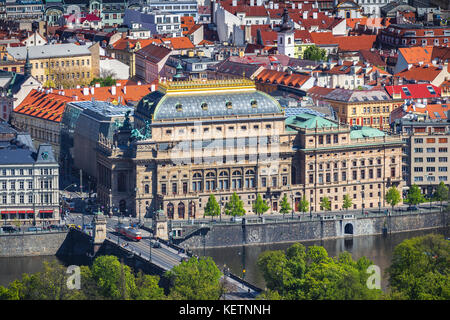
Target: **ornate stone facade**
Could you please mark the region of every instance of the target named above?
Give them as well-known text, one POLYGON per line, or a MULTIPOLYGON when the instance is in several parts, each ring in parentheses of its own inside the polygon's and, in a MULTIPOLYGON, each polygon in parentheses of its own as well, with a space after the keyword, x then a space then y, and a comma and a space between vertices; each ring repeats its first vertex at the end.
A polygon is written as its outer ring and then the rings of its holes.
POLYGON ((350 194, 355 208, 376 207, 383 201, 387 186, 401 184, 401 138, 388 136, 380 130, 369 128, 355 128, 305 114, 287 118, 277 101, 270 96, 257 90, 253 82, 245 79, 235 79, 206 82, 160 82, 158 90, 143 98, 138 105, 134 115, 136 128, 142 129, 145 124, 151 128, 151 134, 144 136, 129 133, 127 145, 115 142, 107 148, 103 142, 103 156, 97 158, 106 168, 105 179, 111 181, 112 189, 111 194, 99 184, 99 199, 107 205, 108 197, 115 204, 121 196, 129 196, 134 206, 134 214, 139 217, 154 215, 158 211, 164 213, 168 219, 192 219, 204 217, 204 209, 210 195, 214 194, 222 209, 235 191, 243 202, 246 213, 251 213, 253 204, 259 193, 266 200, 270 208, 267 213, 279 212, 282 198, 286 195, 295 212, 299 210, 299 203, 304 194, 309 202, 312 211, 323 211, 319 203, 325 195, 332 201, 332 210, 342 209, 343 194, 350 194), (130 193, 119 195, 114 186, 120 173, 127 174, 130 193))

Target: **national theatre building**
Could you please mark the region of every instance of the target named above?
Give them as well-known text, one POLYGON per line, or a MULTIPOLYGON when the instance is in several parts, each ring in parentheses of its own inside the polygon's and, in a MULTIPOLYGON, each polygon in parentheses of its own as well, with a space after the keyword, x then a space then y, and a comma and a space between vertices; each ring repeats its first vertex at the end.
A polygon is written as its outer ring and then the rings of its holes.
POLYGON ((386 187, 401 184, 401 139, 386 134, 376 129, 343 125, 309 114, 301 114, 287 118, 281 106, 274 98, 256 89, 254 82, 244 79, 222 80, 160 82, 157 90, 144 97, 139 103, 133 115, 134 129, 126 122, 117 131, 112 141, 101 136, 97 146, 98 200, 112 211, 117 211, 139 217, 150 216, 160 208, 171 219, 202 218, 209 195, 214 194, 222 208, 234 192, 238 194, 247 213, 252 213, 252 205, 259 193, 271 207, 267 213, 279 212, 282 197, 286 194, 294 210, 298 212, 298 204, 304 195, 310 203, 310 210, 319 212, 321 198, 326 196, 332 201, 332 210, 342 209, 343 195, 350 194, 355 208, 366 207, 377 207, 383 201, 386 187))

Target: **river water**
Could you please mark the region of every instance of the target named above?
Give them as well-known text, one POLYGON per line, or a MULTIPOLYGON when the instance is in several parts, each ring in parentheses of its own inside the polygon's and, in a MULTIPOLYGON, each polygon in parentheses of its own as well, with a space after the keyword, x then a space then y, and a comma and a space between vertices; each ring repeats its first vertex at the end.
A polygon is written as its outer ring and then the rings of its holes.
MULTIPOLYGON (((364 255, 380 268, 382 273, 381 288, 386 291, 388 284, 388 278, 385 271, 390 266, 394 247, 404 240, 415 237, 433 233, 443 235, 447 238, 450 234, 450 228, 442 229, 435 229, 389 234, 385 236, 381 235, 365 236, 341 239, 334 239, 319 241, 302 241, 301 243, 306 247, 313 245, 320 245, 324 247, 330 256, 334 257, 343 251, 349 251, 355 261, 364 255)), ((242 277, 245 268, 245 280, 261 288, 265 288, 265 282, 262 274, 257 268, 256 263, 259 255, 263 252, 269 250, 285 250, 291 246, 293 242, 289 243, 282 243, 263 245, 253 245, 237 247, 231 247, 208 249, 198 249, 193 251, 199 256, 203 256, 205 251, 206 256, 212 257, 218 267, 222 270, 224 266, 228 267, 233 274, 242 277)))
MULTIPOLYGON (((379 266, 383 274, 381 285, 383 290, 386 290, 388 284, 385 270, 390 264, 393 251, 396 245, 402 241, 414 237, 434 233, 440 234, 449 237, 449 228, 445 229, 436 229, 392 234, 385 236, 381 235, 357 237, 346 239, 338 239, 318 241, 306 241, 300 242, 307 247, 313 245, 323 245, 331 257, 337 256, 341 251, 346 251, 350 252, 355 260, 363 256, 365 256, 379 266)), ((197 255, 201 256, 205 253, 208 256, 212 257, 216 264, 221 269, 225 266, 229 267, 231 272, 239 276, 243 274, 242 270, 245 269, 245 280, 261 288, 265 288, 265 284, 262 274, 258 269, 256 265, 259 254, 267 250, 285 250, 294 243, 283 243, 281 244, 255 245, 238 247, 231 247, 208 249, 205 250, 201 249, 193 250, 197 255)), ((0 258, 0 285, 6 286, 11 282, 22 277, 22 273, 35 273, 43 270, 43 262, 57 261, 65 265, 76 264, 86 264, 86 257, 73 257, 69 260, 60 258, 53 256, 38 256, 34 257, 6 258, 0 258)))

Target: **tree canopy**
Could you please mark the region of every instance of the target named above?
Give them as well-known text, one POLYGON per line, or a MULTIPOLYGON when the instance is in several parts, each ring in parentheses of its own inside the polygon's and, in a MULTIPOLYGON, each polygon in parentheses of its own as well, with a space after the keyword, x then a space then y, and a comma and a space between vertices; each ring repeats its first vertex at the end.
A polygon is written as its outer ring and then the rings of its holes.
POLYGON ((136 275, 132 272, 131 268, 119 262, 118 258, 114 256, 100 256, 95 259, 91 267, 85 266, 80 266, 80 290, 75 289, 71 290, 68 288, 67 283, 71 275, 66 273, 66 268, 57 262, 49 263, 44 263, 44 271, 33 274, 24 274, 21 280, 16 280, 10 284, 7 288, 0 286, 0 299, 15 300, 121 300, 129 299, 138 300, 160 300, 165 299, 164 290, 158 284, 159 280, 158 276, 145 275, 140 272, 136 275))
POLYGON ((396 299, 429 300, 450 300, 450 242, 440 235, 433 234, 405 240, 395 247, 391 265, 388 270, 390 287, 392 291, 391 296, 396 299))
POLYGON ((355 262, 349 252, 343 252, 336 258, 329 257, 327 252, 322 246, 310 246, 307 250, 302 244, 296 243, 285 251, 265 251, 259 256, 257 264, 263 274, 268 290, 261 297, 271 297, 289 300, 320 300, 325 299, 329 300, 372 299, 379 299, 383 295, 380 289, 369 289, 366 284, 368 277, 367 268, 373 263, 364 256, 355 262))
POLYGON ((211 216, 211 218, 214 216, 219 216, 221 212, 221 209, 214 195, 212 194, 211 194, 205 207, 204 212, 205 216, 211 216))
POLYGON ((345 194, 343 199, 343 203, 342 207, 348 211, 349 207, 350 209, 352 205, 353 205, 352 200, 348 194, 345 194))
POLYGON ((328 197, 322 197, 324 198, 320 201, 320 205, 323 209, 323 210, 327 211, 331 210, 331 203, 328 197))
POLYGON ((315 45, 311 45, 313 46, 310 46, 306 49, 305 50, 303 55, 303 59, 307 60, 320 61, 325 61, 327 56, 326 51, 325 49, 322 49, 315 45))
POLYGON ((406 201, 411 205, 417 205, 424 202, 425 200, 425 198, 422 193, 420 188, 415 184, 413 184, 410 188, 408 192, 406 201))
POLYGON ((225 209, 225 214, 233 216, 241 216, 245 214, 245 210, 243 206, 243 202, 236 193, 235 191, 230 198, 229 202, 226 204, 225 209))
POLYGON ((218 300, 223 292, 222 285, 220 281, 222 274, 214 262, 210 257, 198 259, 192 256, 188 261, 184 261, 180 264, 167 271, 165 275, 171 282, 171 289, 169 294, 169 298, 177 300, 218 300))
POLYGON ((292 209, 287 198, 287 196, 285 193, 284 195, 281 202, 280 207, 280 213, 285 214, 290 213, 292 209))
POLYGON ((402 198, 401 197, 400 193, 396 187, 395 186, 391 186, 393 187, 389 188, 386 194, 386 202, 392 206, 393 207, 399 203, 400 203, 402 198))

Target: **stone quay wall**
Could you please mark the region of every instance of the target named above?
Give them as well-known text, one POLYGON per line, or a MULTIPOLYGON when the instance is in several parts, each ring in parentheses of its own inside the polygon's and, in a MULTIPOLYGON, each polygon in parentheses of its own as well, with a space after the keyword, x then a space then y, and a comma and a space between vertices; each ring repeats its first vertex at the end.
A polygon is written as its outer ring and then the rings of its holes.
POLYGON ((366 217, 346 219, 326 220, 298 221, 294 220, 281 222, 273 222, 241 224, 210 224, 208 229, 200 229, 196 232, 191 232, 197 227, 189 225, 183 226, 183 234, 192 234, 184 239, 174 241, 184 248, 206 248, 236 246, 255 244, 263 244, 340 238, 348 236, 360 236, 381 234, 385 232, 393 233, 435 228, 448 226, 450 213, 430 212, 422 213, 387 216, 366 217))
POLYGON ((28 256, 51 255, 55 255, 61 247, 65 241, 68 233, 67 231, 63 231, 59 232, 46 232, 38 233, 4 234, 0 235, 0 257, 19 257, 28 256))

